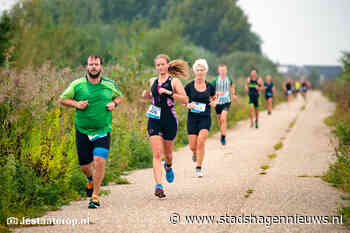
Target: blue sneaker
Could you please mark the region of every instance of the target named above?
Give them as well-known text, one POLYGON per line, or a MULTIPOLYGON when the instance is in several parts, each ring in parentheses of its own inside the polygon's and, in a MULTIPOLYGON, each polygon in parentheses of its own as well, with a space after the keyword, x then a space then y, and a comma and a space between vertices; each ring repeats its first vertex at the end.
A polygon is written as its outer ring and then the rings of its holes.
POLYGON ((174 180, 174 173, 172 167, 169 168, 171 169, 167 169, 166 164, 164 161, 164 167, 166 174, 166 178, 169 183, 172 183, 174 180))

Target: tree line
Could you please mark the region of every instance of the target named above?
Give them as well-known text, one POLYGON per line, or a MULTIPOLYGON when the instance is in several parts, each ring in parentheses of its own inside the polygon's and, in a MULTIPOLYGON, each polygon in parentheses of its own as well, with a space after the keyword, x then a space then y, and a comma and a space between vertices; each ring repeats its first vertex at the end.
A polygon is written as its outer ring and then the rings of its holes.
POLYGON ((261 60, 261 67, 267 64, 268 70, 275 70, 274 64, 261 53, 261 40, 258 35, 251 30, 251 26, 245 13, 237 4, 237 0, 224 0, 220 1, 202 0, 200 2, 192 0, 146 0, 142 1, 132 0, 103 0, 99 1, 87 0, 26 0, 18 3, 10 10, 2 15, 0 22, 0 66, 6 65, 11 67, 22 68, 29 66, 37 67, 49 61, 60 67, 75 67, 82 64, 88 54, 94 53, 103 56, 107 64, 115 64, 126 57, 133 49, 138 48, 141 53, 139 57, 141 64, 152 65, 153 57, 161 52, 169 54, 173 58, 179 57, 190 60, 200 57, 205 57, 215 65, 223 60, 233 64, 232 59, 237 59, 247 60, 246 57, 252 57, 256 60, 261 60))

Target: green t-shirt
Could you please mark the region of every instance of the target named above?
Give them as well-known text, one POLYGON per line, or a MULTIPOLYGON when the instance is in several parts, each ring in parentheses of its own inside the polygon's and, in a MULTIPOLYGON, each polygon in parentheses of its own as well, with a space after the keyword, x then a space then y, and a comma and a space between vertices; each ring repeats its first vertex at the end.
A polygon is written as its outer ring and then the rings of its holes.
POLYGON ((68 88, 64 91, 60 97, 63 99, 72 99, 77 101, 81 101, 88 100, 88 105, 84 110, 76 109, 75 121, 76 127, 80 132, 89 135, 94 135, 106 133, 112 131, 112 112, 107 109, 106 105, 110 102, 116 97, 121 97, 122 93, 117 86, 114 81, 104 77, 102 77, 100 82, 96 84, 92 84, 92 83, 88 81, 87 77, 81 77, 70 84, 68 88))
POLYGON ((212 82, 212 85, 216 88, 216 92, 224 92, 224 95, 219 97, 219 104, 223 104, 231 102, 231 87, 233 83, 233 81, 230 77, 226 77, 224 80, 217 76, 217 78, 216 76, 212 82))

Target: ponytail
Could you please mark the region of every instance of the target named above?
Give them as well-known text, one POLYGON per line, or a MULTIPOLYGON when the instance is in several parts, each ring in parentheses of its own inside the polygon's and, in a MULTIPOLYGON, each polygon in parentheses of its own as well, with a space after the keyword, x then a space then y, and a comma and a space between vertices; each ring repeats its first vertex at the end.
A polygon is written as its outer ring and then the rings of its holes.
POLYGON ((185 78, 185 79, 189 77, 190 75, 188 63, 180 59, 176 59, 176 60, 170 62, 169 65, 168 71, 169 73, 172 77, 176 77, 181 76, 185 78))

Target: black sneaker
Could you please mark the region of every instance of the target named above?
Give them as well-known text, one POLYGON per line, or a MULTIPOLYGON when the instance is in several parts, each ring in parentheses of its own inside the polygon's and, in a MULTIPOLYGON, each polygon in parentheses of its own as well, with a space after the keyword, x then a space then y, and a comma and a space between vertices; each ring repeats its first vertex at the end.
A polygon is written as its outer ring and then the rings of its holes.
POLYGON ((256 128, 258 128, 258 121, 256 119, 255 124, 256 128))
POLYGON ((161 185, 156 185, 155 192, 155 196, 159 197, 157 198, 162 198, 166 197, 165 193, 164 192, 163 186, 161 185))
POLYGON ((100 207, 100 203, 98 197, 94 197, 91 199, 90 200, 88 208, 91 209, 95 209, 99 207, 100 207))
POLYGON ((226 145, 226 140, 225 136, 221 136, 221 140, 220 141, 222 145, 226 145))

